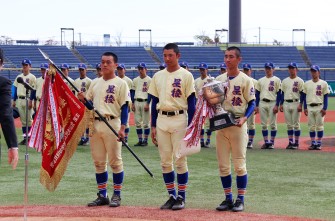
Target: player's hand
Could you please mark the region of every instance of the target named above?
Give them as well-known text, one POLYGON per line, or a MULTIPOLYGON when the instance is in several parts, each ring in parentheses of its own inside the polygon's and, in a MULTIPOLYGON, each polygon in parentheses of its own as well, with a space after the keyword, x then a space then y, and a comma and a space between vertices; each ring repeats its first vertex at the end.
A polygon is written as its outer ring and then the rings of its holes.
POLYGON ((81 91, 79 92, 78 92, 77 96, 80 101, 84 103, 85 101, 85 93, 81 91))
POLYGON ((243 117, 239 118, 235 120, 236 124, 236 126, 240 127, 247 121, 247 117, 243 117))
POLYGON ((28 108, 29 110, 33 108, 33 104, 31 100, 29 100, 28 103, 28 108))
POLYGON ((18 148, 10 148, 8 151, 8 164, 10 164, 11 165, 13 170, 16 169, 18 162, 19 157, 18 152, 18 148))
POLYGON ((256 115, 258 112, 259 114, 259 107, 255 107, 254 111, 256 115))
POLYGON ((118 137, 117 141, 122 142, 120 141, 124 140, 125 136, 125 125, 121 125, 121 127, 119 131, 118 132, 118 137))
POLYGON ((300 112, 302 112, 302 104, 300 102, 297 108, 297 111, 300 112))
POLYGON ((323 109, 319 112, 321 112, 321 115, 323 118, 326 114, 326 110, 323 109))
POLYGON ((273 113, 276 114, 278 113, 278 106, 276 104, 273 109, 273 113))
POLYGON ((147 112, 149 111, 149 104, 147 102, 144 107, 144 111, 147 112))
POLYGON ((304 112, 305 116, 308 116, 308 110, 306 109, 304 109, 304 112))
POLYGON ((16 103, 13 99, 12 103, 12 107, 16 107, 16 103))
POLYGON ((279 111, 282 112, 283 112, 283 105, 280 105, 279 111))
POLYGON ((152 141, 157 147, 158 145, 156 134, 156 127, 151 127, 151 135, 152 141))
POLYGON ((133 102, 132 105, 131 109, 134 113, 135 111, 135 104, 133 102))

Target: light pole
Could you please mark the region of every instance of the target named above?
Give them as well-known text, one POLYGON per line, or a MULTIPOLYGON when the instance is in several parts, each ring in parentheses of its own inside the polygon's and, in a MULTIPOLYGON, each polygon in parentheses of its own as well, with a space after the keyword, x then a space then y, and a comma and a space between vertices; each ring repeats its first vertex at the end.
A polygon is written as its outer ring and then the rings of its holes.
POLYGON ((294 32, 299 31, 303 31, 304 33, 304 47, 305 45, 305 29, 293 29, 292 32, 292 46, 294 46, 294 32))
MULTIPOLYGON (((227 32, 227 40, 226 43, 228 48, 228 39, 229 41, 228 36, 228 30, 226 29, 216 29, 215 32, 215 38, 220 36, 216 33, 221 32, 222 33, 223 32, 227 32)), ((219 42, 215 41, 217 47, 217 43, 219 42)))
POLYGON ((151 29, 139 29, 139 48, 141 45, 141 32, 150 32, 150 48, 152 45, 152 40, 151 29))
POLYGON ((256 38, 255 39, 255 44, 257 44, 257 40, 258 36, 256 35, 252 37, 256 38))
POLYGON ((63 43, 62 33, 64 33, 64 42, 65 40, 65 32, 63 31, 68 30, 72 31, 73 40, 72 41, 72 47, 73 49, 75 44, 74 43, 74 28, 61 28, 61 45, 62 47, 63 43))

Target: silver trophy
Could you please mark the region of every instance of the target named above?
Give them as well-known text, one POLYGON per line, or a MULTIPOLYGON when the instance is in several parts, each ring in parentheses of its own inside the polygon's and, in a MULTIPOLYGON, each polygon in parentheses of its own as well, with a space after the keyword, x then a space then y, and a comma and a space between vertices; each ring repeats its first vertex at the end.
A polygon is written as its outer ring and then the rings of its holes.
POLYGON ((224 108, 222 104, 226 97, 226 93, 228 88, 228 82, 224 82, 216 81, 211 77, 206 81, 208 81, 202 88, 204 97, 207 101, 213 107, 214 111, 214 116, 210 118, 210 130, 213 131, 218 130, 235 125, 236 125, 235 121, 235 117, 233 113, 228 112, 224 110, 224 108))

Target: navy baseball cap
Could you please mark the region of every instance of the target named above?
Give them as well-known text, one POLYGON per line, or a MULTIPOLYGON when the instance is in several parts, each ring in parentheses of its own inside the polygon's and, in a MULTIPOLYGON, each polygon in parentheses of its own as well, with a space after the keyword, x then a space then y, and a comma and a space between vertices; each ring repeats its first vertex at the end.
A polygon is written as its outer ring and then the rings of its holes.
POLYGON ((69 65, 67 63, 63 63, 61 66, 61 69, 69 69, 69 65))
POLYGON ((99 63, 97 63, 95 67, 97 69, 101 69, 101 64, 99 63))
POLYGON ((264 67, 267 68, 275 69, 274 68, 274 64, 272 62, 269 62, 265 63, 264 67))
POLYGON ((78 66, 78 69, 87 69, 86 65, 84 63, 80 63, 78 66))
POLYGON ((41 69, 48 69, 49 66, 48 63, 41 63, 40 68, 41 69))
POLYGON ((146 64, 144 62, 140 62, 137 66, 137 68, 146 68, 146 64))
POLYGON ((251 65, 247 63, 243 64, 243 69, 248 69, 248 70, 252 69, 251 65))
POLYGON ((31 65, 31 61, 28 59, 23 59, 22 61, 22 65, 29 64, 27 65, 31 65))
POLYGON ((294 62, 292 62, 288 64, 288 68, 293 67, 294 68, 298 68, 297 64, 294 62))
POLYGON ((312 70, 320 72, 320 67, 317 65, 312 65, 310 68, 310 70, 312 70))
POLYGON ((180 66, 185 68, 186 66, 188 68, 189 67, 187 62, 184 61, 179 64, 180 66))
POLYGON ((225 63, 223 63, 220 65, 220 69, 227 69, 227 67, 225 63))
POLYGON ((124 64, 118 64, 117 68, 119 68, 126 69, 124 64))
POLYGON ((208 69, 208 65, 206 63, 202 62, 201 62, 198 67, 200 69, 208 69))
POLYGON ((165 68, 166 66, 166 64, 165 63, 161 63, 159 67, 160 68, 165 68))

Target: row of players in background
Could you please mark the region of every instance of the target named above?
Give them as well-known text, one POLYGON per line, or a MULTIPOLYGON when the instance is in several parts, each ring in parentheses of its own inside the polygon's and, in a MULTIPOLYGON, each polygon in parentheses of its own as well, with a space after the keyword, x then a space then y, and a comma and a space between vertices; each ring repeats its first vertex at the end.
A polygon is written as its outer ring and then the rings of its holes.
MULTIPOLYGON (((275 70, 273 63, 269 62, 264 65, 265 71, 265 76, 257 81, 253 80, 256 90, 256 105, 255 114, 259 113, 261 118, 262 132, 264 143, 261 148, 264 149, 273 149, 277 130, 277 115, 278 111, 284 112, 289 142, 286 149, 299 149, 299 138, 301 134, 300 125, 300 120, 303 104, 304 106, 304 114, 308 116, 308 122, 311 141, 310 149, 320 150, 321 148, 324 126, 324 119, 328 104, 328 97, 329 91, 327 82, 320 79, 320 67, 316 65, 311 66, 311 80, 304 83, 302 79, 298 76, 298 69, 297 64, 293 62, 288 65, 289 76, 281 82, 279 78, 273 75, 275 70), (270 140, 268 129, 270 126, 270 140)), ((147 74, 146 64, 142 62, 137 65, 139 76, 132 80, 126 76, 126 66, 120 63, 117 68, 118 76, 122 79, 126 81, 130 90, 132 103, 129 105, 135 114, 135 123, 138 141, 134 146, 147 146, 150 132, 149 123, 150 116, 149 107, 150 99, 147 92, 150 85, 151 79, 147 74)), ((23 73, 18 76, 23 78, 25 82, 36 88, 36 91, 33 91, 28 106, 28 129, 30 129, 32 120, 31 115, 31 110, 36 111, 41 97, 44 75, 48 69, 48 64, 40 64, 42 77, 36 79, 34 75, 30 73, 31 63, 29 59, 22 60, 23 73)), ((14 80, 13 105, 17 107, 21 116, 22 130, 24 137, 26 133, 25 100, 26 92, 23 86, 19 84, 14 80)), ((88 90, 92 80, 86 76, 86 72, 87 68, 85 64, 79 64, 78 67, 80 77, 75 80, 71 79, 68 75, 69 71, 69 65, 63 63, 60 68, 64 74, 79 90, 84 92, 88 90)), ((195 86, 197 93, 207 80, 208 76, 208 67, 206 63, 200 63, 198 67, 200 72, 201 76, 195 80, 195 86)), ((255 135, 255 116, 253 115, 248 120, 248 128, 249 140, 247 148, 253 148, 253 139, 255 135)), ((208 127, 208 122, 202 131, 201 136, 201 147, 210 147, 211 132, 208 127), (205 143, 204 137, 205 129, 206 129, 207 138, 205 143)), ((251 77, 252 69, 250 64, 243 64, 243 72, 251 77)), ((79 143, 81 146, 89 143, 88 129, 85 135, 83 135, 79 143)), ((226 67, 223 62, 220 66, 220 74, 226 73, 226 67)), ((96 65, 97 77, 101 77, 101 69, 99 63, 96 65)), ((180 66, 186 69, 189 69, 187 62, 181 62, 180 66)), ((127 143, 129 131, 129 123, 125 131, 127 143)), ((166 64, 161 64, 158 69, 164 69, 166 64)), ((20 146, 25 144, 25 138, 20 142, 20 146)), ((68 82, 64 80, 69 86, 74 91, 71 87, 68 82)), ((221 79, 219 75, 216 79, 221 79)))

